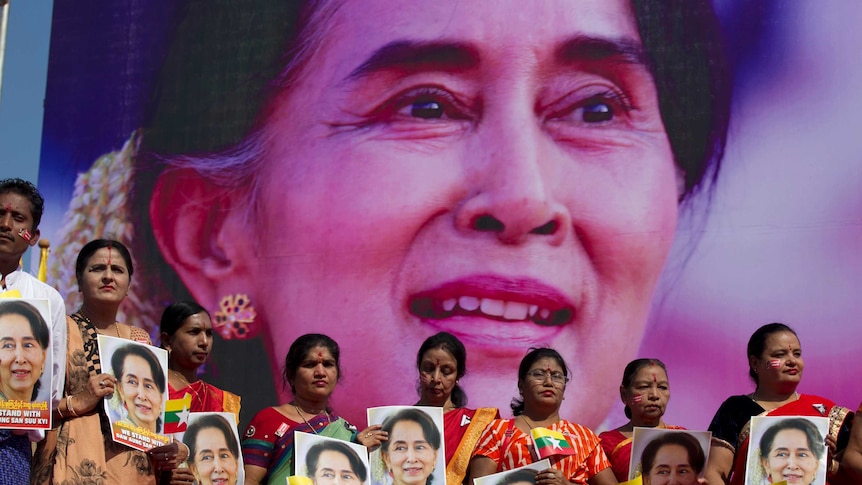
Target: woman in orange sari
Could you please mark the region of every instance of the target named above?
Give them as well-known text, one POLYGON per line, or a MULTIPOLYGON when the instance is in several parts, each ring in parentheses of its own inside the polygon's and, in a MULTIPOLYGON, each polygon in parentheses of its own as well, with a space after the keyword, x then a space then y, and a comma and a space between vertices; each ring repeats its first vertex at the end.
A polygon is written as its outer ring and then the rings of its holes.
POLYGON ((440 332, 424 340, 417 354, 417 368, 419 372, 418 390, 421 397, 415 406, 435 406, 444 408, 444 431, 447 468, 446 483, 458 485, 464 482, 473 450, 485 428, 491 421, 500 417, 497 408, 484 408, 472 409, 466 408, 467 396, 459 384, 460 379, 466 374, 466 350, 462 342, 455 336, 447 332, 440 332))
POLYGON ((160 323, 161 346, 169 352, 168 374, 169 400, 182 399, 188 394, 191 398, 190 412, 230 412, 235 414, 239 423, 240 397, 236 395, 218 388, 198 378, 198 371, 205 362, 212 350, 213 338, 213 330, 210 314, 198 303, 191 301, 182 301, 171 304, 164 310, 160 323))
POLYGON ((546 428, 543 433, 559 433, 563 435, 552 447, 552 442, 543 446, 561 449, 570 448, 570 454, 552 454, 548 456, 550 467, 537 473, 535 483, 543 485, 612 485, 617 483, 608 460, 595 433, 586 427, 561 418, 560 405, 563 399, 570 372, 563 358, 556 350, 549 348, 533 348, 521 361, 518 372, 518 388, 520 397, 513 399, 511 406, 515 419, 496 419, 484 430, 471 461, 470 479, 489 475, 493 473, 522 467, 541 460, 532 436, 534 428, 546 428))
POLYGON ((610 461, 617 480, 621 482, 628 480, 632 446, 633 427, 645 427, 675 429, 685 429, 679 426, 669 425, 662 420, 670 397, 670 389, 665 364, 657 359, 642 358, 630 362, 625 368, 620 389, 620 397, 625 407, 625 414, 631 421, 616 429, 604 432, 599 435, 602 447, 610 461))
POLYGON ((749 444, 750 418, 754 416, 820 416, 829 418, 829 433, 826 439, 830 452, 827 485, 837 465, 833 460, 846 443, 852 416, 848 409, 836 405, 831 400, 818 396, 801 394, 797 392, 804 368, 801 345, 796 334, 789 326, 779 323, 770 323, 759 328, 751 337, 748 344, 749 373, 756 385, 755 391, 749 394, 732 396, 723 402, 708 428, 714 435, 705 476, 710 484, 728 483, 734 485, 744 484, 746 471, 746 460, 749 444))

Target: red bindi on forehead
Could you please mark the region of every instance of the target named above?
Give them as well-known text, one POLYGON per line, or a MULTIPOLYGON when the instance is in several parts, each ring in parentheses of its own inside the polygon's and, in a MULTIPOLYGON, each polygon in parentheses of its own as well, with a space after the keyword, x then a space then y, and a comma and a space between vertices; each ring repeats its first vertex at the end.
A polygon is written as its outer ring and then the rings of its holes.
POLYGON ((12 210, 11 204, 7 203, 5 207, 6 212, 11 212, 12 210))

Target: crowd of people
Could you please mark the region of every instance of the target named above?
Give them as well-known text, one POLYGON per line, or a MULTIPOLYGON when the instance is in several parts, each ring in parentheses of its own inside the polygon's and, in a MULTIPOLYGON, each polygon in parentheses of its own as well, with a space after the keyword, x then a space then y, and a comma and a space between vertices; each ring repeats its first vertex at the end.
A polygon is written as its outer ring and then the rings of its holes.
MULTIPOLYGON (((409 407, 359 431, 329 406, 342 372, 340 344, 324 334, 304 334, 292 342, 284 359, 283 379, 292 396, 290 401, 258 411, 239 443, 232 425, 221 416, 207 416, 190 424, 183 438, 143 453, 112 441, 104 397, 117 396, 131 422, 156 431, 163 394, 192 396, 191 412, 240 413, 240 397, 202 381, 197 375, 213 347, 213 328, 208 310, 193 302, 176 302, 164 309, 158 343, 169 352, 167 380, 152 357, 125 347, 113 354, 110 373, 101 367, 98 338, 99 334, 151 344, 150 337, 143 329, 116 321, 117 312, 128 291, 134 270, 128 248, 118 240, 98 239, 83 245, 75 267, 83 303, 74 314, 49 324, 29 310, 2 307, 3 332, 0 336, 0 387, 4 401, 16 394, 30 400, 37 394, 32 384, 22 391, 14 386, 44 371, 47 340, 38 336, 50 328, 52 342, 62 346, 53 363, 61 362, 60 386, 52 385, 53 429, 43 433, 0 430, 0 483, 154 483, 175 484, 238 483, 238 456, 243 456, 245 484, 283 483, 296 472, 294 437, 298 431, 356 443, 381 454, 391 484, 430 484, 441 444, 445 443, 446 484, 457 484, 538 461, 530 431, 541 428, 562 432, 574 452, 550 457, 550 468, 530 471, 522 481, 544 485, 613 484, 628 479, 634 428, 682 429, 665 422, 664 412, 670 397, 669 372, 659 359, 637 359, 625 367, 619 391, 629 423, 600 435, 560 415, 571 370, 558 350, 544 347, 530 349, 520 362, 516 378, 519 395, 512 398, 511 418, 504 419, 496 408, 466 408, 467 396, 458 381, 467 374, 467 350, 456 336, 443 331, 426 338, 416 354, 418 405, 443 408, 443 433, 425 414, 409 407)), ((749 339, 747 353, 754 392, 728 397, 708 427, 713 439, 708 455, 688 433, 668 433, 650 442, 642 452, 641 475, 645 484, 742 484, 749 470, 748 447, 758 447, 758 469, 765 480, 810 484, 820 472, 831 485, 858 483, 862 474, 862 426, 852 427, 853 413, 825 398, 797 392, 804 370, 801 343, 792 328, 779 322, 761 326, 749 339), (756 444, 749 444, 752 416, 789 416, 765 431, 756 444), (828 417, 829 425, 824 437, 804 416, 828 417), (827 470, 817 468, 825 455, 827 470)), ((43 199, 33 184, 17 179, 0 180, 0 268, 3 292, 17 291, 20 297, 57 299, 53 289, 19 269, 19 258, 38 238, 43 199)), ((364 482, 369 474, 352 449, 320 444, 309 453, 314 484, 364 482)))

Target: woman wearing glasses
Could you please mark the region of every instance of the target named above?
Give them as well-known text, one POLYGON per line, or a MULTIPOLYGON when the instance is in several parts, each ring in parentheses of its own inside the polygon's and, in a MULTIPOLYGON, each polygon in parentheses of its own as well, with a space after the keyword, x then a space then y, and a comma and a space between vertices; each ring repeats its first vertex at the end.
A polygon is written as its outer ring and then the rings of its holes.
MULTIPOLYGON (((494 473, 524 466, 539 459, 533 444, 531 432, 534 428, 546 428, 563 434, 573 453, 568 455, 556 454, 549 456, 551 467, 536 474, 536 485, 565 485, 569 483, 597 485, 617 483, 609 462, 595 433, 586 427, 561 419, 559 412, 568 379, 568 370, 563 359, 557 351, 549 348, 538 348, 530 351, 521 361, 518 372, 518 386, 520 397, 513 399, 511 406, 514 415, 513 419, 495 420, 484 431, 471 461, 470 474, 472 479, 494 473)), ((565 444, 559 444, 558 451, 566 448, 565 444)))

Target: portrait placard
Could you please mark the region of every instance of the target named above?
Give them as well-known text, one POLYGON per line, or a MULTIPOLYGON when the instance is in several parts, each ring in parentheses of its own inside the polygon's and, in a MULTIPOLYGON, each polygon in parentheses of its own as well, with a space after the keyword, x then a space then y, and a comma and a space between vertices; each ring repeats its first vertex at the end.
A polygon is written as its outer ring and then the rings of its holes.
POLYGON ((50 397, 52 386, 52 373, 54 358, 52 354, 50 301, 45 299, 0 298, 0 428, 11 429, 51 429, 51 416, 50 397))
POLYGON ((232 413, 206 412, 196 412, 188 414, 188 426, 182 436, 182 441, 189 449, 190 453, 186 464, 195 477, 196 483, 220 483, 226 485, 245 484, 244 465, 240 445, 240 439, 237 429, 236 416, 232 413))
POLYGON ((388 406, 367 409, 368 425, 378 424, 390 435, 380 448, 370 453, 371 477, 371 485, 398 485, 411 481, 422 481, 429 476, 433 476, 434 483, 444 483, 446 478, 445 445, 443 419, 443 411, 441 407, 413 406, 388 406))
POLYGON ((339 439, 302 432, 295 432, 295 465, 294 476, 308 477, 315 485, 364 485, 368 482, 370 469, 368 451, 364 446, 339 439))
POLYGON ((708 431, 695 431, 672 429, 635 427, 633 433, 631 457, 629 467, 629 480, 652 473, 656 476, 669 475, 676 475, 681 476, 688 475, 692 477, 691 483, 696 483, 696 478, 702 478, 704 474, 706 457, 708 458, 712 433, 708 431))
POLYGON ((822 485, 826 484, 827 456, 825 437, 828 433, 829 419, 825 417, 809 416, 756 416, 751 418, 749 444, 747 458, 745 485, 769 485, 783 481, 805 485, 822 485))
POLYGON ((170 437, 163 434, 167 396, 167 351, 153 346, 121 338, 98 335, 99 351, 103 372, 112 374, 117 380, 114 394, 105 397, 105 409, 110 422, 114 441, 142 451, 170 443, 170 437))

